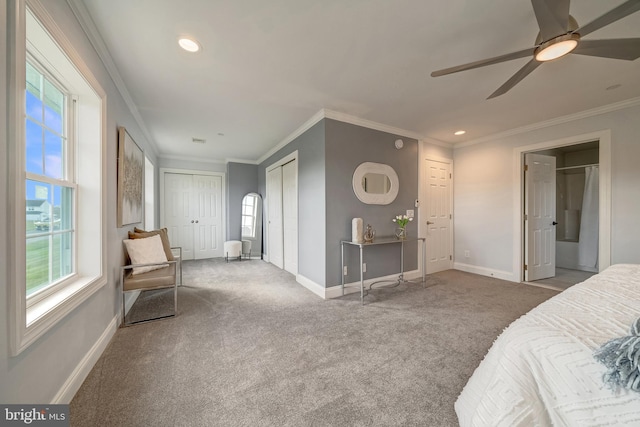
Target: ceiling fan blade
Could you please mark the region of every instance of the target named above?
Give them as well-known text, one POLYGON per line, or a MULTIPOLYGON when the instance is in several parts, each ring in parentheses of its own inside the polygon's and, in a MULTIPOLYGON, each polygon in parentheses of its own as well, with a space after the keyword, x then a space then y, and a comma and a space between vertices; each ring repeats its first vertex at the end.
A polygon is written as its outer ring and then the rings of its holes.
POLYGON ((431 77, 436 77, 449 74, 490 65, 524 57, 533 55, 534 48, 530 48, 519 51, 469 63, 457 66, 435 71, 431 73, 431 77))
POLYGON ((640 10, 640 0, 628 0, 619 6, 613 9, 580 28, 576 31, 582 37, 601 28, 627 16, 639 10, 640 10))
POLYGON ((542 63, 533 59, 523 67, 515 73, 512 77, 493 93, 486 99, 494 98, 503 94, 510 90, 512 88, 538 67, 542 63))
POLYGON ((569 15, 569 10, 570 0, 532 0, 532 4, 543 42, 558 36, 564 34, 568 31, 569 15))
POLYGON ((629 38, 625 39, 586 40, 581 40, 579 44, 571 53, 593 56, 627 60, 634 60, 640 57, 640 38, 629 38))

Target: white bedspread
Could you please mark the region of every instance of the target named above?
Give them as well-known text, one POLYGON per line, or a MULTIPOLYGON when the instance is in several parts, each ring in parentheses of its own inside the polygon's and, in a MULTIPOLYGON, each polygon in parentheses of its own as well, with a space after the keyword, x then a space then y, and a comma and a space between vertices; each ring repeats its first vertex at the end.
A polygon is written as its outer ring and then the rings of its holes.
POLYGON ((610 339, 627 335, 632 322, 640 316, 640 265, 618 264, 582 283, 574 286, 545 302, 511 324, 497 339, 465 387, 455 404, 455 409, 461 426, 493 427, 498 426, 640 426, 640 393, 624 390, 616 395, 604 385, 602 378, 607 369, 593 358, 593 351, 610 339))

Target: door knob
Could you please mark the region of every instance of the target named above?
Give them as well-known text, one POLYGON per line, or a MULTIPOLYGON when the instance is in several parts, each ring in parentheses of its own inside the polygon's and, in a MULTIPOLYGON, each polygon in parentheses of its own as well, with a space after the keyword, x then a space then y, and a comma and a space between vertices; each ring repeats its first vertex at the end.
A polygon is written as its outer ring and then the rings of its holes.
POLYGON ((553 220, 552 225, 554 225, 554 226, 558 224, 558 222, 554 221, 553 220))
POLYGON ((196 220, 195 223, 198 223, 200 221, 196 220))
POLYGON ((434 222, 428 221, 427 220, 427 225, 431 225, 435 223, 434 222))
POLYGON ((191 220, 191 223, 194 223, 194 220, 191 220))

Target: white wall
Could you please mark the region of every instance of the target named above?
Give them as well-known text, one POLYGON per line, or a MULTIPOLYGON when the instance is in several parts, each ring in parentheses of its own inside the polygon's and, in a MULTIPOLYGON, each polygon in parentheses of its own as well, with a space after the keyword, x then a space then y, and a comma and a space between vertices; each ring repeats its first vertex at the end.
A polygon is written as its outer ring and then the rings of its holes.
POLYGON ((611 263, 640 263, 640 228, 637 223, 640 209, 640 108, 637 103, 627 108, 527 132, 495 139, 484 143, 454 149, 455 176, 454 181, 455 262, 473 267, 475 272, 507 278, 519 276, 513 269, 514 211, 513 152, 515 147, 556 140, 608 129, 611 129, 612 149, 611 179, 612 185, 611 209, 612 217, 611 242, 611 263), (470 258, 464 258, 464 250, 470 251, 470 258))
MULTIPOLYGON (((132 115, 65 0, 47 0, 42 3, 88 66, 107 94, 107 196, 106 217, 108 233, 107 267, 108 283, 17 357, 9 357, 7 326, 9 272, 6 266, 7 253, 12 250, 7 241, 9 225, 6 220, 9 208, 6 196, 8 180, 6 163, 0 167, 0 281, 0 357, 0 403, 67 403, 91 367, 92 357, 99 357, 99 349, 91 354, 91 349, 103 337, 104 344, 114 331, 120 310, 119 266, 123 263, 122 242, 129 228, 117 229, 116 224, 116 188, 117 126, 125 126, 153 163, 157 161, 151 145, 133 119, 132 115)), ((0 1, 0 81, 6 82, 6 73, 7 0, 0 1)), ((6 131, 7 85, 1 84, 0 92, 0 146, 3 162, 12 161, 6 156, 8 145, 6 131)))

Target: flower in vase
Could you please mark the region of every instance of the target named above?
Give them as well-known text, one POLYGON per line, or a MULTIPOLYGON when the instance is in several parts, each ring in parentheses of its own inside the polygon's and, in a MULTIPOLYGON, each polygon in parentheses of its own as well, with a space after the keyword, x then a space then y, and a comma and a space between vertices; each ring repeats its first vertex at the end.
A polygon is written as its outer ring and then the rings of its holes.
POLYGON ((401 228, 405 228, 408 223, 409 222, 413 220, 413 218, 406 215, 397 215, 396 217, 392 219, 393 222, 399 224, 397 225, 401 228))

